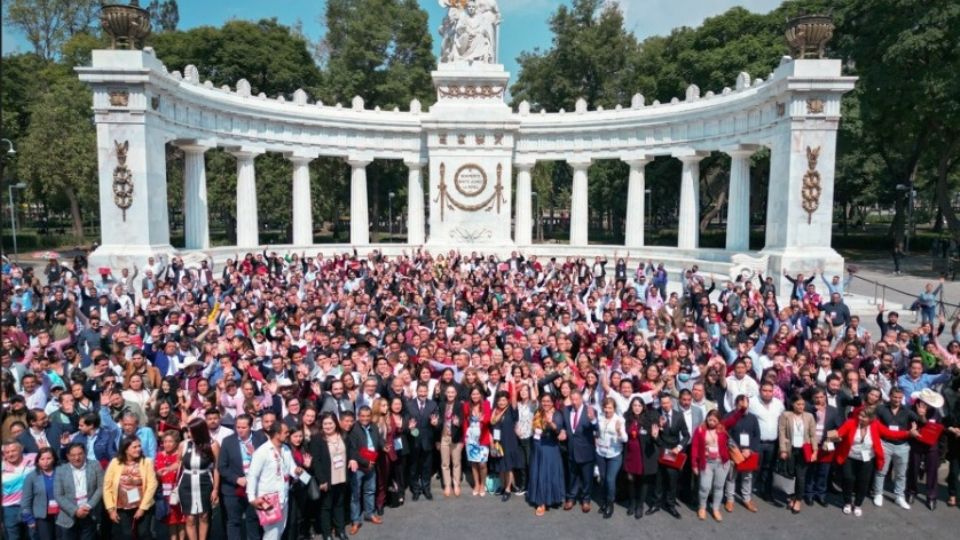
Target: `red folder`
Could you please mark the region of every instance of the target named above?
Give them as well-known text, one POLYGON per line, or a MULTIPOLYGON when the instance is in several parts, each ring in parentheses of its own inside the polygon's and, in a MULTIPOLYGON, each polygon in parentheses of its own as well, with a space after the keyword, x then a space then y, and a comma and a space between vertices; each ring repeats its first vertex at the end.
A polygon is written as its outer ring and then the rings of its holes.
POLYGON ((735 465, 737 472, 752 472, 758 470, 760 464, 759 457, 759 453, 751 453, 749 457, 747 457, 740 463, 735 465))
POLYGON ((677 453, 669 452, 664 452, 660 457, 658 461, 660 465, 678 470, 682 469, 687 459, 687 455, 682 452, 677 453))
POLYGON ((919 429, 919 436, 917 440, 925 445, 932 446, 937 444, 944 428, 942 424, 933 422, 928 422, 919 429))
POLYGON ((809 443, 804 443, 802 447, 803 455, 805 463, 814 463, 814 450, 813 446, 809 443))

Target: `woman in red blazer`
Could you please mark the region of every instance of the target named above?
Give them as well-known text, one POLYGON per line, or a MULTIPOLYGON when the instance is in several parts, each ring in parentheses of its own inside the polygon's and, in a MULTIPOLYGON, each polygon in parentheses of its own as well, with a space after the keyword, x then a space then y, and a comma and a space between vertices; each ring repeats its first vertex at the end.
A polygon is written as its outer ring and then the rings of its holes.
POLYGON ((882 439, 895 440, 904 440, 917 434, 914 425, 910 431, 892 431, 876 419, 876 407, 862 409, 856 418, 848 419, 837 431, 835 439, 839 441, 836 453, 836 463, 842 466, 844 482, 843 489, 844 505, 843 510, 844 514, 852 513, 859 518, 862 514, 862 503, 867 494, 874 469, 880 470, 885 460, 882 443, 882 439))
POLYGON ((477 385, 469 390, 467 402, 463 406, 463 411, 464 441, 467 454, 467 459, 471 466, 474 483, 473 494, 482 496, 486 494, 485 484, 491 439, 490 429, 491 409, 489 402, 485 400, 482 389, 477 385))
POLYGON ((692 436, 691 449, 691 465, 693 473, 699 477, 699 503, 698 518, 705 521, 707 515, 706 508, 709 495, 713 491, 712 514, 716 521, 722 521, 722 515, 719 510, 722 503, 724 485, 729 472, 730 463, 729 452, 729 438, 726 430, 721 422, 719 411, 712 410, 707 415, 703 424, 696 428, 692 436))

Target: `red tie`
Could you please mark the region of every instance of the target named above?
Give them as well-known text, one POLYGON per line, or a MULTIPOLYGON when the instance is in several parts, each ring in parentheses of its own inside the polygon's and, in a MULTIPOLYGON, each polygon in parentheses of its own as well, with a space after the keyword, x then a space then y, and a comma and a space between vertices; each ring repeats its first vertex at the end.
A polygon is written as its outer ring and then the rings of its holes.
POLYGON ((579 410, 575 410, 574 413, 572 431, 576 431, 578 424, 579 414, 579 410))

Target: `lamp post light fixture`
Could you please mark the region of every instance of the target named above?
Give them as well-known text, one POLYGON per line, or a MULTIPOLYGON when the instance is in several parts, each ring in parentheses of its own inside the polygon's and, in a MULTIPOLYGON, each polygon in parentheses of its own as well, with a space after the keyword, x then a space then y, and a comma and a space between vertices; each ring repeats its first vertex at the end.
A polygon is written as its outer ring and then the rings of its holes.
MULTIPOLYGON (((26 188, 26 184, 21 182, 16 184, 12 184, 8 186, 8 193, 10 209, 11 230, 12 234, 13 242, 14 262, 18 262, 17 231, 16 224, 16 211, 14 203, 14 197, 13 193, 14 189, 22 189, 26 188)), ((11 152, 12 150, 12 143, 11 145, 11 152)))

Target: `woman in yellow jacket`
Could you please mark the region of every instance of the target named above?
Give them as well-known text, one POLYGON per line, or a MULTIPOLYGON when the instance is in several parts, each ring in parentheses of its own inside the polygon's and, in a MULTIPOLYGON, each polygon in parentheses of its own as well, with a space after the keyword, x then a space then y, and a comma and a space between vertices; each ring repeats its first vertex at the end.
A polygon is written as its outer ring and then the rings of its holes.
POLYGON ((123 437, 119 445, 117 456, 109 463, 104 478, 103 499, 105 507, 112 522, 119 525, 112 528, 114 539, 125 540, 149 540, 152 536, 152 516, 155 494, 157 487, 156 474, 152 460, 143 455, 140 439, 135 436, 123 437))

